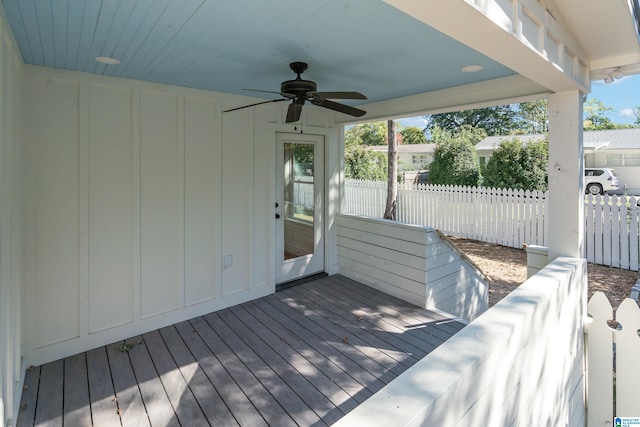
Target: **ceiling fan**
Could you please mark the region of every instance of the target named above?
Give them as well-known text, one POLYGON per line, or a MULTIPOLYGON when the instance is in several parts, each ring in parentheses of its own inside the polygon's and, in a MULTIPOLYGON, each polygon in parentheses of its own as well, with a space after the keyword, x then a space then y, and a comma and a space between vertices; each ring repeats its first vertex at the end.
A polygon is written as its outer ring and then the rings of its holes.
POLYGON ((291 100, 291 103, 288 108, 286 119, 286 123, 290 123, 298 121, 301 115, 303 105, 308 101, 315 105, 350 115, 356 117, 360 117, 367 113, 360 109, 333 101, 330 99, 356 99, 363 100, 367 99, 365 95, 357 92, 318 92, 316 83, 312 81, 302 79, 301 75, 309 66, 303 62, 292 62, 289 66, 293 72, 297 74, 296 79, 282 82, 281 87, 279 92, 263 90, 249 89, 242 89, 252 91, 278 94, 284 98, 260 102, 223 111, 228 112, 263 104, 291 100))

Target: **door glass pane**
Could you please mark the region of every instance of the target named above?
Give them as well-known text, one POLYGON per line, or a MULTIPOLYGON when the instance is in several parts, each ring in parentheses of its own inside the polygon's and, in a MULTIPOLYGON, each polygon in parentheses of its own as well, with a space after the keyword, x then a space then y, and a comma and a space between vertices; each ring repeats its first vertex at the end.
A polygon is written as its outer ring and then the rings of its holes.
POLYGON ((314 144, 288 143, 284 145, 284 181, 284 187, 283 191, 284 197, 284 260, 314 254, 314 215, 315 199, 314 172, 314 144))

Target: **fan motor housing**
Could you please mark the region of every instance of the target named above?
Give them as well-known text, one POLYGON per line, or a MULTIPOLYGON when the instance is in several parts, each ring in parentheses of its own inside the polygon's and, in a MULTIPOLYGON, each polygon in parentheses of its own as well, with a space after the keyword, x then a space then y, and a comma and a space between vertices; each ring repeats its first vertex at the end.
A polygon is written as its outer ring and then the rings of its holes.
POLYGON ((313 92, 317 91, 317 86, 315 82, 301 79, 296 79, 287 81, 281 83, 281 93, 284 93, 304 98, 308 92, 313 92))

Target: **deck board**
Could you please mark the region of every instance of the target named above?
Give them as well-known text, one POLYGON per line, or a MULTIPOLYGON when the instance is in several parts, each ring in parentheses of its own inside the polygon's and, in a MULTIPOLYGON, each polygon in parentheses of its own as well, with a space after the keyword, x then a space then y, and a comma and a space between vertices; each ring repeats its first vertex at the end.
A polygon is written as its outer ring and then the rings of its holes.
POLYGON ((220 395, 233 414, 238 423, 243 426, 263 426, 267 425, 265 421, 239 386, 233 379, 215 355, 206 345, 193 325, 189 322, 183 322, 176 325, 176 328, 209 379, 214 384, 220 395))
POLYGON ((20 411, 16 426, 18 427, 34 425, 35 413, 38 396, 38 389, 40 378, 41 366, 34 367, 32 366, 26 370, 20 406, 20 411))
POLYGON ((179 368, 182 374, 186 378, 190 378, 189 385, 203 412, 212 426, 236 426, 238 425, 231 412, 218 392, 192 354, 173 326, 160 329, 160 333, 179 368))
POLYGON ((291 367, 286 360, 270 347, 228 310, 224 310, 204 317, 213 329, 219 330, 223 338, 231 348, 252 372, 255 372, 261 382, 267 390, 278 390, 278 400, 281 405, 297 424, 310 425, 320 422, 320 418, 311 408, 316 408, 320 415, 333 409, 331 403, 323 396, 302 376, 293 374, 291 367), (233 331, 229 326, 233 325, 233 331))
POLYGON ((207 420, 193 394, 189 387, 188 380, 184 378, 167 347, 159 331, 153 331, 144 335, 144 340, 154 365, 159 375, 165 391, 176 413, 177 418, 181 425, 197 426, 207 424, 207 420))
POLYGON ((262 333, 267 334, 282 342, 299 354, 327 375, 338 384, 353 398, 360 403, 373 394, 368 388, 377 381, 376 377, 361 369, 349 359, 323 341, 319 340, 304 329, 295 324, 291 324, 287 327, 268 315, 252 302, 241 305, 241 309, 245 309, 246 315, 255 320, 255 324, 263 327, 262 333))
POLYGON ((90 397, 88 386, 86 355, 82 353, 64 359, 64 420, 66 425, 91 425, 90 397))
POLYGON ((109 345, 30 369, 26 375, 17 426, 91 425, 154 426, 202 425, 221 426, 327 426, 338 420, 462 328, 463 324, 438 313, 430 312, 340 276, 329 276, 287 289, 266 297, 173 325, 135 337, 109 345))
POLYGON ((36 407, 35 420, 35 424, 42 427, 57 426, 62 426, 63 418, 63 360, 60 360, 42 365, 38 390, 38 399, 36 407))
POLYGON ((402 329, 382 321, 374 322, 361 310, 354 309, 354 306, 341 300, 326 298, 327 293, 307 292, 302 292, 292 289, 289 293, 310 308, 320 310, 330 314, 333 322, 344 329, 351 336, 357 336, 367 342, 379 348, 386 354, 407 367, 411 366, 427 353, 409 341, 401 340, 402 329), (390 349, 398 349, 393 351, 390 349))
POLYGON ((114 389, 120 414, 121 422, 123 427, 151 426, 142 398, 130 361, 128 352, 121 349, 121 342, 117 342, 106 346, 114 389))
POLYGON ((159 375, 154 366, 145 343, 142 337, 135 337, 127 341, 133 344, 133 347, 128 350, 129 357, 148 416, 152 425, 173 426, 180 426, 175 410, 172 406, 169 398, 166 393, 159 375))

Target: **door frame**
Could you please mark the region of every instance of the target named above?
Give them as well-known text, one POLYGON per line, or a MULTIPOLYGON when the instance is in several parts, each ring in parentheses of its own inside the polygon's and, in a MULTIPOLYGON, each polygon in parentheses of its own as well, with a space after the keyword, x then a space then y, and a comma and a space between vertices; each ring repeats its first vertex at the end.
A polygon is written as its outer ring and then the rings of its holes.
POLYGON ((275 274, 275 283, 280 284, 296 280, 311 275, 326 272, 327 250, 327 231, 326 220, 328 212, 327 206, 328 200, 326 187, 327 183, 326 175, 327 169, 327 136, 313 133, 302 134, 287 132, 276 132, 275 183, 275 238, 274 242, 275 252, 274 262, 275 274), (314 250, 312 255, 303 256, 286 260, 284 254, 284 230, 286 217, 282 203, 284 198, 283 189, 283 178, 284 168, 283 159, 284 153, 283 148, 287 141, 294 143, 312 143, 314 148, 314 195, 316 199, 315 214, 313 230, 314 234, 314 250), (311 270, 304 270, 311 266, 311 270), (314 233, 320 233, 319 237, 314 233), (294 273, 297 269, 299 274, 294 273))

